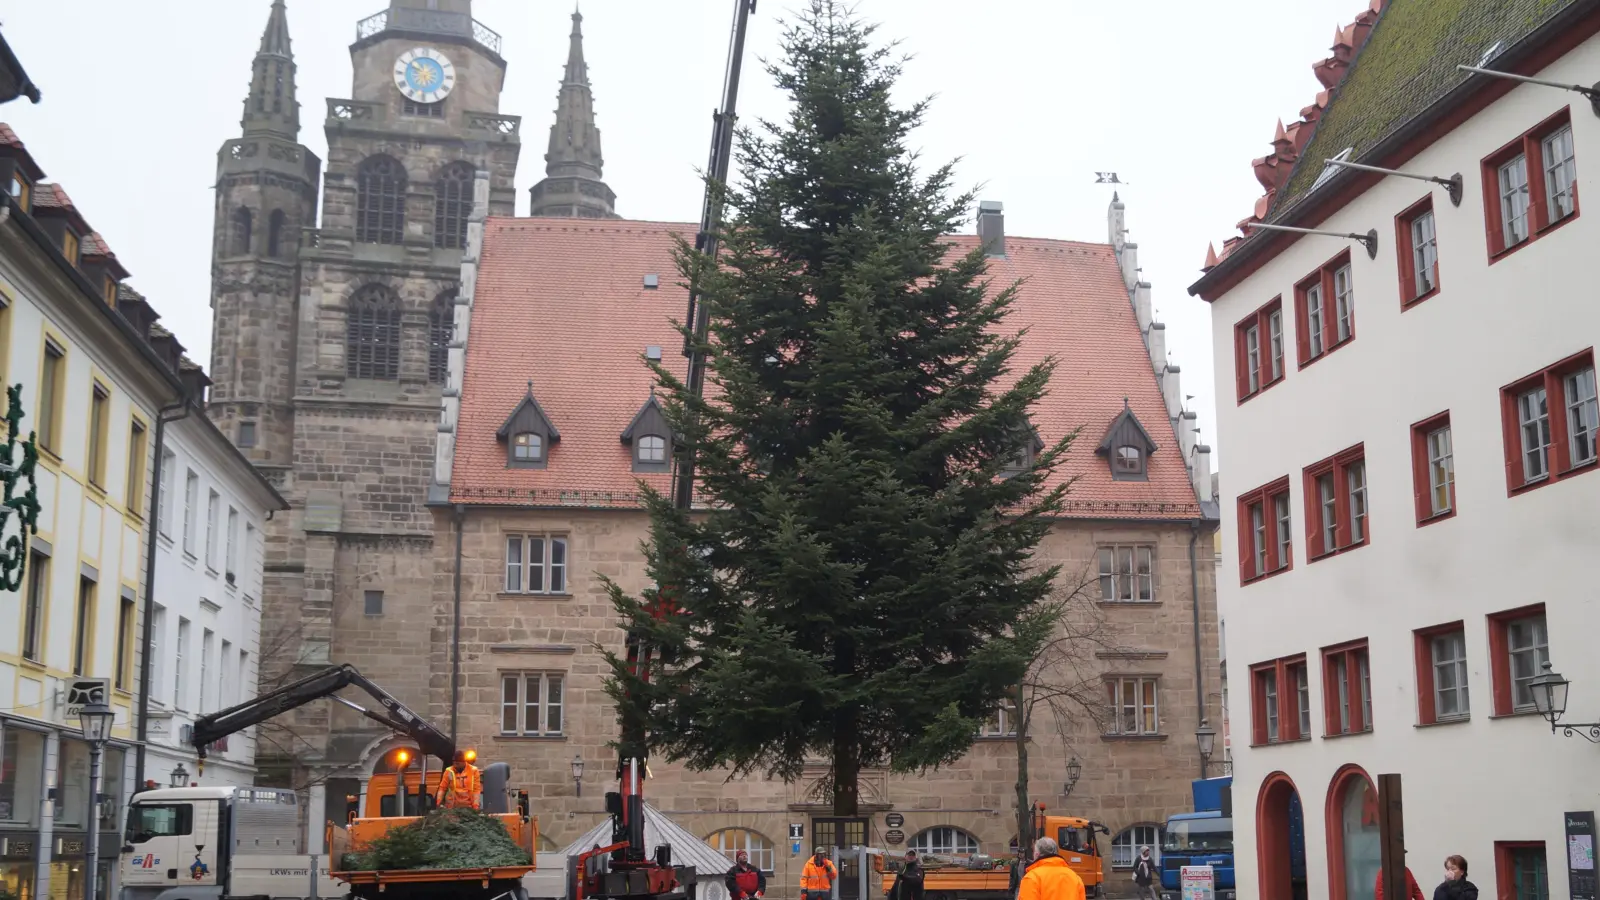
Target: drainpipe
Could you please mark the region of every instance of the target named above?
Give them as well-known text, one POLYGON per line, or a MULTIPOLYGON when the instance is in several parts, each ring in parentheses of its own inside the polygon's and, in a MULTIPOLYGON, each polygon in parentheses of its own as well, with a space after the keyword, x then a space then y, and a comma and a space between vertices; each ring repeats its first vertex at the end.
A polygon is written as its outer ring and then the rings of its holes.
MULTIPOLYGON (((1198 570, 1196 558, 1196 547, 1200 532, 1200 523, 1198 519, 1190 522, 1191 535, 1188 547, 1188 554, 1191 573, 1195 676, 1198 718, 1205 719, 1205 693, 1203 679, 1203 648, 1198 590, 1198 570)), ((1200 761, 1200 778, 1205 779, 1208 774, 1208 760, 1202 755, 1200 761)))
POLYGON ((456 538, 454 576, 454 608, 453 612, 450 729, 452 744, 457 737, 460 673, 460 637, 462 617, 462 574, 464 505, 458 504, 454 508, 455 512, 456 538))
POLYGON ((142 790, 146 779, 146 749, 150 703, 151 650, 153 633, 153 598, 156 581, 156 565, 157 535, 162 489, 162 466, 166 424, 188 418, 194 407, 186 396, 174 403, 159 410, 156 421, 153 456, 156 465, 152 480, 147 542, 144 617, 141 638, 140 686, 138 708, 135 791, 142 790), (180 413, 169 418, 168 413, 180 413))

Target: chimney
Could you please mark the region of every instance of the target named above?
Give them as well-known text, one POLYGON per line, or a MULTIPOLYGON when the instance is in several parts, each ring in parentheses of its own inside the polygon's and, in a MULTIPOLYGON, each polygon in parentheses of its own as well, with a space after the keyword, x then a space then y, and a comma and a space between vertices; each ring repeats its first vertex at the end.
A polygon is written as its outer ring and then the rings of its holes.
POLYGON ((1208 445, 1200 444, 1195 447, 1193 465, 1191 469, 1197 494, 1201 500, 1215 500, 1218 495, 1219 486, 1216 478, 1211 474, 1211 449, 1208 445))
POLYGON ((1146 331, 1151 327, 1153 319, 1151 296, 1151 287, 1148 283, 1140 281, 1133 286, 1132 292, 1137 323, 1141 331, 1146 331))
POLYGON ((1115 191, 1113 198, 1108 210, 1108 242, 1116 249, 1120 250, 1126 239, 1125 214, 1125 207, 1115 191))
POLYGON ((1138 283, 1137 243, 1127 242, 1118 250, 1118 257, 1126 289, 1131 293, 1138 283))
POLYGON ((1181 393, 1180 378, 1181 368, 1176 365, 1169 365, 1161 375, 1161 384, 1169 418, 1176 421, 1181 411, 1181 393))
POLYGON ((1005 248, 1003 204, 997 201, 980 201, 978 206, 977 221, 977 232, 987 257, 1005 258, 1005 248))
POLYGON ((206 404, 206 391, 212 382, 201 367, 184 357, 180 362, 178 373, 188 399, 199 409, 204 409, 206 404))
POLYGON ((1166 363, 1166 348, 1165 325, 1161 323, 1152 323, 1149 328, 1147 342, 1151 365, 1156 372, 1160 372, 1166 363))
POLYGON ((1192 463, 1192 454, 1198 439, 1197 430, 1197 413, 1193 411, 1183 411, 1178 418, 1177 428, 1179 444, 1186 463, 1192 463))

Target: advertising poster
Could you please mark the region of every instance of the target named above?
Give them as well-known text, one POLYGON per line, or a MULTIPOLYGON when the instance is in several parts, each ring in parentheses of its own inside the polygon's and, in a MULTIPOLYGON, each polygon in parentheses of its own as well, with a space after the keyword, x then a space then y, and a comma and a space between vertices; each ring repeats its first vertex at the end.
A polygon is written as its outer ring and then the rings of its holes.
POLYGON ((1570 900, 1596 900, 1595 837, 1595 814, 1591 811, 1564 813, 1570 900))
POLYGON ((1183 866, 1180 873, 1181 900, 1215 900, 1215 890, 1214 871, 1211 866, 1183 866))

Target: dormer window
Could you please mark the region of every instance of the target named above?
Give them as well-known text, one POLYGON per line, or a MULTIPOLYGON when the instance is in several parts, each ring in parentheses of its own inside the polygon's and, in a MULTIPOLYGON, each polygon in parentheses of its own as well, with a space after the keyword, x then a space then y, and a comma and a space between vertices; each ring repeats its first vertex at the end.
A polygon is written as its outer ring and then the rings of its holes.
POLYGON ((104 296, 108 305, 114 308, 116 307, 118 294, 118 284, 115 279, 108 277, 105 280, 104 296))
POLYGON ((641 463, 663 463, 666 459, 666 442, 664 437, 652 434, 644 436, 637 441, 636 459, 641 463))
POLYGON ((79 237, 70 229, 63 229, 62 249, 64 255, 71 264, 75 266, 79 263, 79 237))
POLYGON ((632 471, 642 473, 663 473, 670 470, 672 430, 653 392, 636 414, 626 430, 620 436, 622 444, 631 447, 632 471))
POLYGON ((8 187, 8 191, 10 195, 24 212, 30 212, 31 185, 20 171, 13 170, 8 187))
POLYGON ((1098 455, 1107 456, 1113 480, 1147 481, 1148 458, 1157 448, 1147 432, 1134 414, 1125 397, 1124 408, 1113 421, 1096 451, 1098 455))
POLYGON ((1020 474, 1034 466, 1036 455, 1044 449, 1044 444, 1036 432, 1029 428, 1022 445, 1001 471, 1001 478, 1010 478, 1020 474))
POLYGON ((516 434, 512 446, 512 460, 519 462, 532 462, 540 460, 543 454, 543 440, 542 435, 529 432, 516 434))
POLYGON ((526 395, 508 417, 497 433, 497 439, 506 443, 507 468, 546 469, 548 462, 548 448, 560 441, 560 434, 533 396, 531 380, 526 395))

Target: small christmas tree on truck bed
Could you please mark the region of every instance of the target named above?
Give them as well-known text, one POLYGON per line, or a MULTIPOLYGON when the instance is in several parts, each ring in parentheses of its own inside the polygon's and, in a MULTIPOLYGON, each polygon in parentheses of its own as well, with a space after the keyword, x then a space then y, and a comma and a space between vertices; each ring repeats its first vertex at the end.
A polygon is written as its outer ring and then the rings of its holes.
POLYGON ((394 871, 428 869, 481 869, 532 865, 532 855, 514 841, 499 818, 469 809, 446 809, 435 811, 420 819, 391 829, 362 848, 345 854, 340 868, 346 871, 394 871))

